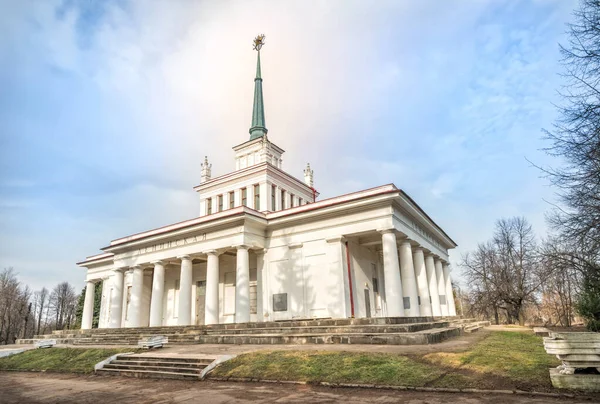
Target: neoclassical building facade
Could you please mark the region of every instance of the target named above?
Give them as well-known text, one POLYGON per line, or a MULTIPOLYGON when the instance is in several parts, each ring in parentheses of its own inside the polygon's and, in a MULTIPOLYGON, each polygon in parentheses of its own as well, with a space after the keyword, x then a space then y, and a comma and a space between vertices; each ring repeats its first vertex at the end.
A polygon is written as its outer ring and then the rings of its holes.
POLYGON ((284 171, 282 165, 283 150, 268 139, 265 125, 259 45, 252 121, 249 140, 233 148, 235 171, 212 178, 211 167, 206 157, 201 166, 201 184, 195 187, 200 203, 199 216, 189 220, 117 239, 102 249, 103 253, 88 257, 77 265, 86 268, 86 288, 82 328, 89 329, 92 325, 95 283, 103 283, 99 324, 100 328, 172 326, 319 318, 422 316, 456 316, 452 292, 448 253, 456 244, 405 192, 391 184, 319 201, 313 184, 313 172, 308 164, 301 180, 284 171))

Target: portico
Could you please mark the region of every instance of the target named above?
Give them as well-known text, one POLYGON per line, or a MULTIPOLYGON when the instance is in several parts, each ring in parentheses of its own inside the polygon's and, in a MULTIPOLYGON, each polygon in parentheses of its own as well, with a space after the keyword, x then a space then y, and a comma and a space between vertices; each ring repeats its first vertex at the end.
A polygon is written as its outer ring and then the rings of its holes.
POLYGON ((205 156, 200 166, 200 184, 193 188, 198 194, 200 215, 192 219, 113 240, 99 255, 90 256, 77 264, 86 269, 86 289, 82 328, 89 329, 92 325, 95 282, 104 282, 99 328, 179 326, 256 322, 314 318, 455 316, 448 251, 457 245, 403 190, 391 184, 318 201, 319 194, 314 187, 314 173, 308 163, 301 180, 283 170, 283 150, 268 139, 263 106, 260 55, 256 69, 254 106, 249 140, 233 148, 235 155, 234 171, 212 178, 212 165, 205 156))

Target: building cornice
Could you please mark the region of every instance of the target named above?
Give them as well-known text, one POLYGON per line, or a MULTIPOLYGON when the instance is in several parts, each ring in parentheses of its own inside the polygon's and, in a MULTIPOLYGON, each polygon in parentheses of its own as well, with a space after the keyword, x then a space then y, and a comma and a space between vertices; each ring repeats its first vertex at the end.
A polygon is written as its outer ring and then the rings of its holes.
POLYGON ((113 251, 131 247, 159 239, 185 233, 194 232, 211 227, 220 226, 240 220, 248 220, 261 222, 265 226, 281 224, 285 222, 300 220, 319 214, 334 214, 343 209, 345 204, 360 202, 369 203, 368 199, 372 199, 374 203, 381 203, 387 199, 403 202, 419 213, 421 217, 411 214, 418 221, 427 225, 436 233, 438 238, 445 238, 448 245, 458 246, 405 192, 392 184, 381 186, 347 194, 275 212, 263 213, 243 206, 161 227, 114 240, 106 247, 102 248, 105 253, 88 257, 83 261, 76 264, 80 265, 94 263, 99 263, 105 260, 109 263, 113 256, 113 251), (401 201, 396 197, 402 197, 401 201))
POLYGON ((196 191, 200 192, 208 188, 222 184, 228 181, 238 180, 244 177, 264 171, 272 171, 285 179, 290 181, 297 186, 305 190, 307 193, 312 195, 313 191, 318 194, 316 191, 301 180, 278 168, 268 162, 264 162, 223 175, 212 179, 192 188, 196 191))

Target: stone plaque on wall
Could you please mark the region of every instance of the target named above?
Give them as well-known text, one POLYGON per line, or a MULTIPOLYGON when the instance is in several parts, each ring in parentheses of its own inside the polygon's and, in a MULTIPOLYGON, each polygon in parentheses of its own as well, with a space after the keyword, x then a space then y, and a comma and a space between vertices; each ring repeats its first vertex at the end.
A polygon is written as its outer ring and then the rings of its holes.
POLYGON ((278 294, 274 294, 273 297, 273 310, 274 312, 281 311, 287 311, 287 293, 282 293, 278 294))
POLYGON ((445 305, 446 303, 446 297, 445 295, 441 295, 440 294, 439 299, 441 305, 445 305))
POLYGON ((404 309, 410 309, 410 297, 404 297, 403 300, 404 305, 404 309))

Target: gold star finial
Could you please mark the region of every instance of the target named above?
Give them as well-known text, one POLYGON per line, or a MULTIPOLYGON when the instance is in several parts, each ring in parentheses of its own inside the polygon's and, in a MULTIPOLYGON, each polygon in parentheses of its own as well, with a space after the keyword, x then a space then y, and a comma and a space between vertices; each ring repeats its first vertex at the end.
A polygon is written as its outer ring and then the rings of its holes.
POLYGON ((254 46, 253 47, 254 50, 260 51, 265 42, 265 36, 266 35, 262 34, 256 37, 253 42, 254 46))

